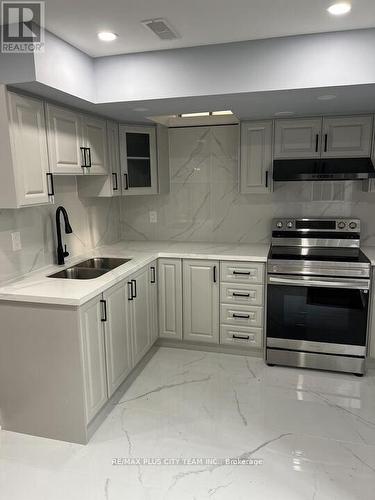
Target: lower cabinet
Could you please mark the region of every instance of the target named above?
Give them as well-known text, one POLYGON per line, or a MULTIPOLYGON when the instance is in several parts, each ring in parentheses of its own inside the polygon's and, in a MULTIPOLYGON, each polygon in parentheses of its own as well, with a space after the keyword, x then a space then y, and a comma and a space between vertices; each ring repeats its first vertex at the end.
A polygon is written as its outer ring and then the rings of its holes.
POLYGON ((144 356, 156 340, 158 333, 157 283, 157 265, 154 261, 150 266, 146 266, 125 280, 115 285, 90 301, 80 308, 81 337, 87 424, 91 421, 126 378, 129 373, 144 356))
POLYGON ((107 374, 108 395, 110 398, 124 380, 132 368, 130 325, 129 319, 125 308, 127 297, 126 289, 123 283, 119 283, 103 293, 102 312, 102 316, 105 332, 106 364, 107 374))
POLYGON ((98 296, 90 301, 81 308, 80 316, 81 318, 81 328, 82 350, 85 393, 86 415, 87 423, 91 421, 92 419, 108 399, 107 377, 106 370, 106 358, 103 320, 102 311, 102 297, 98 296))
POLYGON ((181 259, 167 259, 159 259, 158 264, 158 288, 159 310, 159 336, 165 338, 182 340, 182 263, 181 259))
POLYGON ((184 260, 183 263, 183 336, 184 340, 199 341, 213 343, 219 343, 219 261, 197 260, 184 260))
POLYGON ((150 327, 151 323, 150 318, 151 309, 150 304, 150 293, 149 289, 150 279, 150 271, 148 266, 137 272, 128 279, 128 307, 132 341, 133 365, 137 364, 146 353, 151 346, 151 331, 150 327))

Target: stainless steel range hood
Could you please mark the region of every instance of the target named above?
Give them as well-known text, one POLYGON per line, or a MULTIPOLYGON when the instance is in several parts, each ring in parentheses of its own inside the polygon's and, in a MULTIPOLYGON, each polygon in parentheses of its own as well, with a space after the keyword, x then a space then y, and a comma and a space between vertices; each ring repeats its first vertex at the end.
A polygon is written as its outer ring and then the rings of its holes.
POLYGON ((347 180, 363 180, 375 177, 375 169, 371 158, 366 157, 360 158, 336 158, 314 159, 296 159, 274 160, 273 165, 273 181, 299 181, 338 180, 342 181, 347 180))

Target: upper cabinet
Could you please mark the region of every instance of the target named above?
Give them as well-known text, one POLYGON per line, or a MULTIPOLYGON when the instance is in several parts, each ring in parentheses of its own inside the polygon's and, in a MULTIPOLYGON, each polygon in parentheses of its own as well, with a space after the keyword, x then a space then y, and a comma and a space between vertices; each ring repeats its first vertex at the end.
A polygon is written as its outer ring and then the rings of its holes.
POLYGON ((156 141, 156 127, 133 127, 122 125, 120 127, 120 143, 122 178, 122 190, 124 195, 132 195, 136 194, 140 195, 153 194, 158 194, 157 156, 156 141))
POLYGON ((108 173, 107 144, 107 138, 106 121, 98 118, 86 115, 82 115, 83 127, 83 136, 85 141, 84 145, 86 149, 88 157, 88 163, 87 167, 90 174, 104 175, 108 173))
POLYGON ((8 92, 4 86, 0 86, 0 133, 1 155, 0 184, 0 208, 15 208, 50 203, 53 199, 53 181, 49 170, 44 109, 44 103, 38 99, 31 98, 8 92))
POLYGON ((322 123, 322 118, 313 118, 311 119, 295 119, 275 120, 275 127, 274 152, 274 157, 278 159, 287 158, 316 158, 320 157, 321 135, 322 123))
POLYGON ((100 119, 86 115, 82 115, 70 110, 47 104, 48 142, 51 171, 55 174, 70 175, 79 175, 88 174, 107 175, 107 148, 106 125, 105 120, 100 119))
POLYGON ((331 117, 323 118, 322 137, 322 157, 369 157, 371 152, 373 116, 363 116, 341 117, 331 117))
POLYGON ((372 138, 373 117, 368 115, 361 116, 314 118, 310 119, 288 119, 275 121, 275 134, 274 157, 278 159, 293 158, 319 158, 342 157, 370 157, 372 138))
POLYGON ((267 193, 271 191, 272 173, 272 134, 273 126, 272 121, 260 121, 258 122, 245 122, 241 123, 241 145, 240 178, 240 193, 267 193))

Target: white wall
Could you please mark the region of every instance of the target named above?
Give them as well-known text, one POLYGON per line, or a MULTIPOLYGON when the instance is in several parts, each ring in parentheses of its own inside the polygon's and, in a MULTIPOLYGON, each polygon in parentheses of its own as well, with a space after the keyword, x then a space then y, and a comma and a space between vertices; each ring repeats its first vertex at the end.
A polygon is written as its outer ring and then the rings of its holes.
POLYGON ((374 83, 375 79, 375 29, 370 29, 322 34, 306 35, 200 47, 98 58, 95 61, 98 102, 109 102, 223 94, 263 91, 374 83))
POLYGON ((76 255, 102 244, 113 242, 119 240, 119 202, 116 198, 110 199, 78 199, 75 177, 55 177, 55 189, 56 193, 54 206, 44 206, 14 210, 0 210, 0 282, 31 271, 55 262, 55 236, 56 232, 55 221, 55 211, 58 205, 63 205, 67 210, 74 233, 66 236, 62 228, 64 242, 72 256, 76 255), (11 245, 11 235, 12 231, 21 231, 22 251, 13 252, 11 245))
POLYGON ((309 182, 279 183, 275 185, 275 192, 268 195, 240 195, 237 189, 238 134, 237 126, 211 127, 170 129, 170 152, 171 192, 165 195, 155 196, 132 196, 123 198, 121 219, 122 237, 129 240, 157 240, 231 242, 251 242, 262 243, 270 241, 270 229, 271 219, 278 216, 304 216, 317 217, 338 216, 359 217, 362 221, 363 245, 375 245, 375 193, 362 193, 362 182, 309 182), (158 219, 157 224, 149 224, 149 213, 152 209, 157 211, 158 219))

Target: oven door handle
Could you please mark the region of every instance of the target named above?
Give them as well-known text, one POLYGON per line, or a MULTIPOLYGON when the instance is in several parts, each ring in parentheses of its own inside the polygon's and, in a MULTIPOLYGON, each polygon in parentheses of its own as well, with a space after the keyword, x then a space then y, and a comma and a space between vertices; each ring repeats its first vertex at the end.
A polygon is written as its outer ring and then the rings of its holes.
POLYGON ((302 277, 286 277, 268 276, 268 284, 285 285, 299 286, 306 287, 327 287, 331 288, 352 289, 369 290, 369 280, 365 280, 351 279, 346 280, 338 277, 337 281, 329 278, 324 278, 314 279, 302 277))

